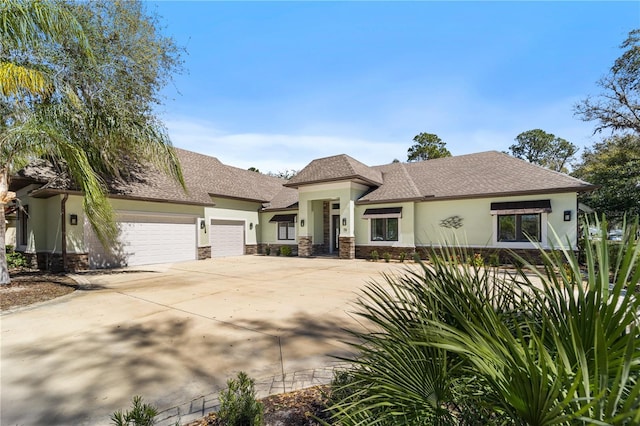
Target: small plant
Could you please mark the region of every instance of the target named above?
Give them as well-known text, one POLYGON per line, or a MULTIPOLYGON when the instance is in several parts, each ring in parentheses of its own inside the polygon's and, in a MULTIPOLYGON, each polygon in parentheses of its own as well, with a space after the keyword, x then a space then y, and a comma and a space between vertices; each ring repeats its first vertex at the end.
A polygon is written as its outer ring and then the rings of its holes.
POLYGON ((484 266, 485 261, 481 253, 474 253, 473 257, 469 260, 471 260, 471 265, 475 267, 480 267, 484 266))
POLYGON ((404 262, 406 257, 406 253, 405 252, 401 252, 399 255, 399 260, 402 264, 404 262))
POLYGON ((263 404, 257 401, 254 386, 254 380, 248 377, 245 372, 239 372, 236 379, 231 379, 227 381, 227 389, 220 392, 219 400, 221 404, 217 416, 224 425, 233 426, 255 426, 262 425, 264 409, 263 404))
POLYGON ((271 254, 271 246, 269 245, 268 244, 265 248, 265 255, 268 256, 271 254))
POLYGON ((292 255, 292 251, 291 247, 287 246, 281 246, 280 249, 280 255, 287 257, 292 255))
POLYGON ((413 253, 413 258, 414 262, 420 262, 421 260, 420 254, 417 251, 413 253))
POLYGON ((26 257, 22 253, 14 251, 14 247, 10 245, 6 245, 6 256, 7 264, 8 268, 13 268, 24 267, 29 266, 26 257))
POLYGON ((378 250, 374 250, 370 252, 370 257, 373 262, 377 262, 379 259, 379 255, 377 251, 378 250))
POLYGON ((390 262, 391 258, 391 254, 389 252, 385 252, 384 254, 383 252, 383 257, 385 262, 388 263, 390 262))
POLYGON ((153 406, 149 404, 143 403, 143 400, 141 396, 133 396, 132 409, 123 413, 120 409, 111 415, 112 424, 116 426, 151 426, 155 424, 155 417, 158 413, 157 409, 153 406))
POLYGON ((488 262, 491 267, 496 267, 500 266, 500 261, 499 254, 497 253, 491 253, 489 256, 488 262))

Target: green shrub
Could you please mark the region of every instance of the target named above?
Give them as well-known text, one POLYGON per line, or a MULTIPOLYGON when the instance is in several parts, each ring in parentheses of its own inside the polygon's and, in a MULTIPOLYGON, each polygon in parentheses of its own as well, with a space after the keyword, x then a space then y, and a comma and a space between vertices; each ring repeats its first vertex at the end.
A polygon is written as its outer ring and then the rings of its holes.
POLYGON ((287 246, 281 246, 280 249, 280 254, 287 257, 292 255, 292 251, 291 247, 287 246))
POLYGON ((270 246, 266 246, 265 249, 265 255, 268 256, 271 254, 271 248, 270 246))
POLYGON ((484 258, 481 253, 474 253, 472 258, 471 256, 470 259, 470 264, 475 267, 483 267, 485 262, 484 258))
POLYGON ((489 255, 489 259, 488 262, 490 266, 495 267, 499 267, 500 265, 500 258, 498 253, 492 253, 489 255))
POLYGON ((399 260, 402 264, 404 262, 406 257, 406 253, 405 252, 401 252, 399 255, 399 260))
POLYGON ((384 254, 383 252, 383 257, 385 262, 388 263, 390 262, 391 258, 391 254, 389 252, 385 252, 384 254))
POLYGON ((375 262, 379 260, 379 255, 377 251, 378 250, 374 250, 370 252, 370 259, 375 262))
MULTIPOLYGON (((513 274, 503 274, 495 268, 479 268, 457 262, 465 254, 446 247, 430 256, 431 264, 402 275, 385 275, 383 281, 369 283, 356 305, 356 315, 370 328, 353 330, 352 356, 339 359, 350 363, 348 386, 341 387, 346 393, 331 408, 334 421, 342 426, 377 424, 382 425, 472 424, 491 425, 572 425, 592 424, 623 425, 640 424, 640 325, 637 320, 640 303, 638 295, 626 289, 630 283, 640 282, 640 244, 627 237, 614 257, 609 258, 608 241, 585 246, 586 275, 583 280, 577 256, 572 250, 538 251, 544 268, 532 267, 525 259, 512 254, 520 268, 513 274)), ((627 235, 635 235, 639 226, 636 218, 627 235)))
POLYGON ((14 251, 12 246, 7 246, 6 258, 8 267, 9 268, 27 267, 28 263, 26 258, 23 253, 17 252, 14 251))
POLYGON ((112 424, 116 426, 151 426, 155 424, 155 417, 158 413, 157 409, 153 406, 142 402, 143 401, 141 396, 134 396, 133 399, 131 410, 123 413, 120 409, 111 415, 112 424))
POLYGON ((249 378, 247 374, 243 372, 239 372, 236 379, 231 379, 227 381, 227 389, 222 391, 219 397, 221 404, 217 416, 224 426, 258 426, 263 424, 263 417, 264 407, 256 398, 253 379, 249 378))
POLYGON ((413 261, 416 262, 420 262, 421 260, 421 259, 420 255, 418 251, 417 251, 413 253, 413 261))

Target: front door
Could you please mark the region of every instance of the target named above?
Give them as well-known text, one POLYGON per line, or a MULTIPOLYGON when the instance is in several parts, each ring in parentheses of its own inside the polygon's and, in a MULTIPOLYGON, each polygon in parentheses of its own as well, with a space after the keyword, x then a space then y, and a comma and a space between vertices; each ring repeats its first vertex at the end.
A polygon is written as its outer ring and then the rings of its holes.
POLYGON ((339 246, 340 224, 340 216, 338 215, 332 215, 332 246, 331 252, 338 252, 339 250, 339 246))

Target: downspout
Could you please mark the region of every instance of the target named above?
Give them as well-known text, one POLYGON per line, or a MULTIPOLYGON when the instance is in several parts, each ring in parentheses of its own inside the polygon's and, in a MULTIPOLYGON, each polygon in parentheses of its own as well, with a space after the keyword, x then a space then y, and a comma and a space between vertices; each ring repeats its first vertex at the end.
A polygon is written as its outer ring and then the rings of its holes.
POLYGON ((62 260, 62 267, 64 272, 68 271, 67 270, 67 253, 66 230, 66 203, 69 197, 68 193, 65 193, 61 201, 61 234, 62 242, 61 240, 62 260))

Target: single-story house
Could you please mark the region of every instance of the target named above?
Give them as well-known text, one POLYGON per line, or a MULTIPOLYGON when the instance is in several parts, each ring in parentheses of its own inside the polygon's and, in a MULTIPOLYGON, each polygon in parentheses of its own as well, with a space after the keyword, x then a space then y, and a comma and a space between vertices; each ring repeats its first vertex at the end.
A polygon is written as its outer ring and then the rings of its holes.
POLYGON ((594 189, 592 184, 526 162, 495 151, 410 163, 397 162, 370 167, 347 155, 338 155, 314 160, 288 181, 223 164, 216 158, 177 148, 185 177, 186 191, 161 173, 145 168, 125 182, 110 183, 110 200, 116 212, 120 228, 119 241, 111 252, 101 246, 84 216, 81 194, 41 163, 23 169, 11 183, 22 207, 18 212, 16 228, 17 249, 27 254, 42 268, 60 268, 63 260, 68 268, 96 268, 139 265, 251 254, 275 253, 283 246, 289 246, 297 256, 334 255, 342 259, 367 258, 375 249, 379 254, 422 253, 424 248, 446 244, 466 247, 478 252, 498 253, 507 249, 525 251, 534 249, 529 237, 548 248, 554 232, 562 237, 568 249, 577 249, 578 209, 577 193, 594 189))

